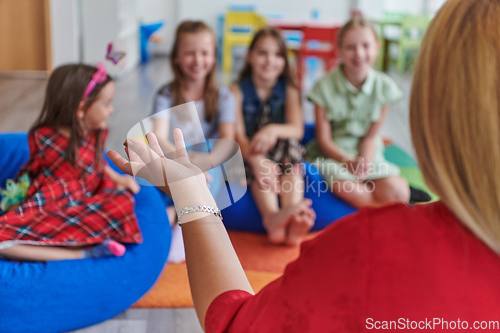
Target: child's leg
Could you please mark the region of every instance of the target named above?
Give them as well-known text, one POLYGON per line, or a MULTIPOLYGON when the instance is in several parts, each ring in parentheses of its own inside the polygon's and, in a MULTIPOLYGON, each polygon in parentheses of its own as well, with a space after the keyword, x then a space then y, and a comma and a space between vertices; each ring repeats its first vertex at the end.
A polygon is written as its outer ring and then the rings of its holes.
POLYGON ((270 190, 263 190, 255 180, 250 187, 253 198, 262 217, 263 224, 268 234, 269 240, 273 243, 284 243, 286 236, 286 227, 289 217, 280 215, 280 211, 278 203, 278 198, 277 194, 270 190))
POLYGON ((410 189, 407 181, 400 177, 388 177, 386 178, 374 180, 374 189, 373 194, 374 200, 378 206, 381 206, 397 202, 408 203, 410 199, 410 189))
MULTIPOLYGON (((302 175, 296 173, 292 174, 285 174, 281 176, 281 191, 280 195, 281 207, 283 209, 289 207, 298 205, 304 201, 304 180, 302 175)), ((294 215, 289 226, 286 239, 286 243, 293 246, 298 245, 307 234, 314 224, 315 216, 314 211, 309 208, 306 212, 294 215)), ((309 200, 306 203, 309 207, 311 203, 309 200)))
POLYGON ((350 204, 357 208, 360 208, 368 206, 378 207, 397 202, 409 203, 410 193, 408 184, 403 178, 397 177, 386 177, 388 178, 379 179, 368 182, 359 182, 344 180, 338 180, 333 182, 332 188, 332 192, 350 204))
POLYGON ((78 248, 47 246, 25 245, 16 245, 5 249, 0 250, 0 255, 13 260, 28 261, 51 261, 73 259, 83 259, 82 249, 78 248))
POLYGON ((349 180, 335 180, 331 185, 331 189, 334 194, 348 203, 357 208, 360 208, 368 206, 378 206, 377 202, 375 199, 373 194, 374 190, 374 183, 366 182, 367 183, 353 181, 349 180))
POLYGON ((26 245, 28 244, 17 245, 1 250, 0 251, 0 255, 12 260, 27 261, 54 261, 76 259, 91 258, 115 256, 123 256, 126 250, 122 244, 112 240, 107 240, 102 243, 85 248, 79 247, 52 246, 26 245))

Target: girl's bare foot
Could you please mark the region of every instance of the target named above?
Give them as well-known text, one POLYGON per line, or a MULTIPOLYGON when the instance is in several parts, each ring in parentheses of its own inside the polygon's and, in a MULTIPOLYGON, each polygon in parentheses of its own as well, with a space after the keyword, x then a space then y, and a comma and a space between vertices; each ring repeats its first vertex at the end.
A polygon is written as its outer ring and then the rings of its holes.
POLYGON ((298 246, 306 235, 313 226, 315 221, 316 216, 314 211, 310 207, 313 202, 309 199, 305 199, 299 204, 304 208, 299 211, 299 213, 293 216, 289 225, 289 226, 285 243, 291 246, 298 246))
POLYGON ((278 244, 282 244, 286 241, 287 237, 287 230, 289 225, 294 217, 300 215, 307 214, 310 209, 309 207, 313 202, 307 199, 296 205, 290 206, 280 210, 280 211, 269 215, 263 218, 263 224, 267 232, 269 240, 273 243, 278 244))

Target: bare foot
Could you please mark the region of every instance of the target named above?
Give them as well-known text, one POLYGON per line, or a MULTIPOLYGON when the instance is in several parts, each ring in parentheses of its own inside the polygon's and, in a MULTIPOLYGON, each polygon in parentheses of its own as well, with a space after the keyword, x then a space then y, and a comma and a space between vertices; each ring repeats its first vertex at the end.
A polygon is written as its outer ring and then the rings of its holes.
POLYGON ((267 231, 268 237, 271 243, 280 244, 284 243, 286 239, 286 229, 292 218, 297 212, 298 205, 286 207, 275 213, 273 213, 263 217, 263 223, 264 227, 267 231))
POLYGON ((304 208, 299 210, 297 214, 293 216, 289 225, 288 231, 285 243, 291 246, 298 246, 313 226, 315 221, 316 216, 314 211, 310 207, 312 203, 309 199, 306 199, 299 204, 304 208))

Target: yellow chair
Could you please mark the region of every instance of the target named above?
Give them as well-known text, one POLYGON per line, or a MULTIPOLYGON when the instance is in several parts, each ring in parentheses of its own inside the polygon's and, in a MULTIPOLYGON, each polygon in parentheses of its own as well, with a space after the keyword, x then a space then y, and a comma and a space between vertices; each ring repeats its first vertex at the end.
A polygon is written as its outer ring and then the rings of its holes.
POLYGON ((235 46, 249 46, 256 31, 265 26, 266 24, 265 18, 252 11, 247 11, 244 10, 240 11, 227 11, 225 17, 224 23, 222 59, 222 69, 225 75, 230 75, 232 68, 232 48, 235 46))

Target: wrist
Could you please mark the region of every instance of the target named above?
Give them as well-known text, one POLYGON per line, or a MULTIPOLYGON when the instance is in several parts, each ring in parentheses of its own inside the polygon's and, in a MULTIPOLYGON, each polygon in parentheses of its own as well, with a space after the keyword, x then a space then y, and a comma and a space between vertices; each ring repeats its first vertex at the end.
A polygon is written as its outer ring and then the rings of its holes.
POLYGON ((340 162, 341 163, 345 164, 351 161, 353 161, 357 158, 353 155, 349 154, 346 154, 341 157, 340 162))
MULTIPOLYGON (((190 206, 206 206, 216 208, 217 205, 206 184, 200 182, 194 177, 191 179, 187 179, 170 183, 169 186, 176 211, 179 211, 190 206)), ((178 222, 182 223, 198 219, 210 215, 210 213, 204 212, 194 212, 183 216, 178 222)))

